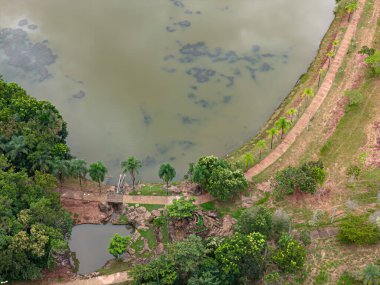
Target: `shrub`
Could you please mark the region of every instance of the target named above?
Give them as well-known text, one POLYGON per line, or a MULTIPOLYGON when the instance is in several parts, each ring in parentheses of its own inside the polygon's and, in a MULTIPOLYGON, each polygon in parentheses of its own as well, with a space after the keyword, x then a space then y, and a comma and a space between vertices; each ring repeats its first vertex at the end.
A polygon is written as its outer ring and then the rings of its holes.
POLYGON ((244 210, 239 218, 236 227, 237 231, 243 234, 249 234, 255 232, 260 233, 267 237, 270 235, 272 227, 272 216, 269 210, 262 206, 257 206, 244 210))
POLYGON ((277 209, 274 213, 272 219, 273 237, 277 240, 280 238, 283 233, 285 233, 289 232, 290 224, 291 221, 289 216, 285 211, 281 209, 277 209))
POLYGON ((282 284, 282 282, 280 274, 277 272, 272 272, 274 273, 269 273, 264 276, 264 284, 267 285, 278 285, 282 284))
POLYGON ((127 251, 127 247, 128 245, 131 241, 131 237, 129 236, 121 236, 117 233, 111 238, 108 250, 110 254, 112 254, 115 258, 119 258, 121 255, 127 251))
POLYGON ((299 240, 304 244, 302 245, 307 246, 311 244, 311 238, 310 231, 308 230, 303 230, 301 232, 300 230, 299 236, 299 240))
POLYGON ((307 193, 315 193, 317 189, 317 185, 323 183, 325 179, 326 174, 323 165, 321 161, 313 161, 302 164, 299 168, 290 166, 276 173, 273 185, 275 193, 279 198, 285 195, 293 194, 295 190, 307 193))
POLYGON ((238 284, 238 281, 241 277, 248 276, 252 278, 258 278, 262 271, 264 266, 264 255, 267 244, 264 236, 259 233, 252 233, 248 235, 243 235, 239 233, 235 233, 232 237, 225 239, 220 246, 216 249, 215 254, 216 259, 221 265, 221 269, 224 275, 229 278, 230 282, 227 284, 238 284))
POLYGON ((167 211, 170 218, 178 219, 191 218, 193 214, 197 207, 197 206, 192 203, 196 200, 193 198, 188 199, 184 196, 183 196, 179 199, 174 199, 171 205, 166 206, 167 211))
POLYGON ((300 269, 304 266, 306 257, 306 252, 303 246, 296 240, 291 236, 285 233, 280 239, 278 243, 278 248, 275 252, 273 256, 273 260, 275 264, 277 264, 279 268, 283 271, 288 272, 294 272, 300 269))
POLYGON ((208 182, 208 187, 207 189, 211 195, 222 201, 225 201, 231 198, 235 195, 247 189, 249 185, 246 179, 245 180, 244 173, 240 170, 236 170, 232 171, 231 169, 219 167, 213 170, 208 182))
POLYGON ((349 177, 353 177, 357 180, 361 172, 360 166, 359 168, 357 165, 350 165, 347 169, 346 171, 346 175, 349 177))
POLYGON ((357 280, 351 275, 348 273, 346 272, 342 274, 337 281, 337 285, 354 285, 358 284, 357 280))
POLYGON ((363 99, 363 94, 358 90, 355 89, 351 90, 346 90, 343 94, 349 98, 349 102, 348 105, 351 106, 355 106, 359 104, 363 99))
POLYGON ((376 76, 380 75, 380 50, 376 50, 373 54, 368 56, 365 60, 365 63, 369 65, 370 66, 372 75, 376 76))
POLYGON ((363 216, 357 216, 349 215, 346 220, 341 222, 340 227, 337 238, 343 243, 352 244, 375 244, 379 239, 379 233, 377 227, 373 224, 368 221, 367 217, 363 216))
POLYGON ((364 285, 379 285, 380 283, 380 271, 378 267, 372 264, 369 264, 360 272, 359 276, 359 280, 363 282, 364 285))

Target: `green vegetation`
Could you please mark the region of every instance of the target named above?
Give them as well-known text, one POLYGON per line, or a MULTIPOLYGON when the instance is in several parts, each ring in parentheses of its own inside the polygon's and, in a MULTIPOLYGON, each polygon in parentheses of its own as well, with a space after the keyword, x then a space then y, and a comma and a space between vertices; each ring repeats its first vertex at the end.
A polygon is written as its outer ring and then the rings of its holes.
POLYGON ((293 194, 295 190, 307 193, 315 193, 317 189, 317 185, 323 183, 325 179, 325 172, 322 161, 315 162, 311 161, 303 164, 299 168, 290 166, 285 169, 278 172, 276 174, 274 182, 274 191, 278 197, 283 197, 284 195, 288 195, 293 194))
POLYGON ((196 210, 197 206, 193 204, 193 203, 195 199, 193 198, 188 199, 184 196, 181 197, 181 198, 173 200, 172 204, 166 206, 169 218, 178 219, 184 219, 192 217, 195 210, 196 210))
POLYGON ((56 179, 48 173, 54 173, 61 182, 68 173, 68 164, 57 162, 71 159, 65 140, 67 135, 66 124, 55 107, 46 101, 39 101, 27 95, 25 91, 15 83, 5 83, 0 76, 0 218, 0 250, 1 254, 0 263, 0 281, 30 280, 38 278, 44 268, 53 269, 56 265, 56 260, 67 253, 68 249, 66 238, 70 236, 72 227, 72 221, 69 214, 64 211, 59 198, 59 194, 54 191, 56 187, 56 179))
POLYGON ((348 12, 348 22, 350 21, 351 17, 351 16, 353 13, 354 12, 358 9, 358 1, 356 0, 352 0, 345 4, 344 8, 346 12, 347 14, 348 12))
POLYGON ((129 195, 138 195, 157 196, 167 196, 168 194, 167 190, 162 189, 162 185, 157 184, 153 184, 151 185, 147 185, 140 188, 136 191, 130 192, 129 195))
POLYGON ((272 215, 270 211, 266 208, 262 206, 258 206, 250 208, 243 211, 238 219, 237 225, 236 226, 236 230, 241 233, 247 235, 254 232, 258 232, 266 237, 269 237, 272 231, 272 215))
POLYGON ((139 172, 139 170, 142 166, 142 162, 133 157, 129 157, 126 161, 122 161, 121 164, 122 169, 124 173, 129 173, 131 177, 132 183, 132 188, 134 191, 135 187, 135 184, 136 176, 139 172))
POLYGON ((222 201, 225 201, 240 193, 248 188, 248 183, 244 177, 243 172, 239 169, 233 170, 231 165, 225 160, 219 159, 214 156, 206 156, 200 158, 196 164, 192 168, 192 180, 200 185, 204 189, 205 189, 213 196, 222 201))
POLYGON ((207 211, 211 211, 215 210, 215 202, 213 201, 209 201, 211 202, 204 203, 199 205, 202 209, 207 211))
POLYGON ((380 50, 376 50, 373 54, 368 56, 365 60, 365 63, 369 65, 371 70, 372 75, 377 76, 379 76, 380 74, 380 50))
POLYGON ((341 242, 351 244, 374 244, 378 242, 380 237, 379 231, 376 225, 369 222, 368 217, 364 216, 357 216, 349 215, 345 220, 341 222, 339 232, 337 237, 341 242))
POLYGON ((167 187, 167 192, 169 187, 169 182, 173 180, 176 175, 176 171, 175 171, 174 167, 169 164, 164 164, 160 166, 159 173, 159 177, 165 182, 167 187))
POLYGON ((278 265, 280 269, 286 272, 294 272, 302 268, 304 265, 306 257, 306 252, 300 243, 289 235, 285 233, 280 239, 278 243, 278 248, 274 254, 273 261, 278 265))
POLYGON ((111 239, 110 242, 108 249, 109 253, 115 257, 116 258, 118 258, 127 251, 127 247, 131 241, 131 237, 127 236, 120 236, 120 235, 116 233, 111 239))
POLYGON ((103 182, 105 178, 105 174, 107 173, 107 168, 104 166, 102 162, 98 161, 98 162, 91 164, 89 168, 89 173, 92 180, 98 182, 99 192, 101 192, 101 182, 103 182))

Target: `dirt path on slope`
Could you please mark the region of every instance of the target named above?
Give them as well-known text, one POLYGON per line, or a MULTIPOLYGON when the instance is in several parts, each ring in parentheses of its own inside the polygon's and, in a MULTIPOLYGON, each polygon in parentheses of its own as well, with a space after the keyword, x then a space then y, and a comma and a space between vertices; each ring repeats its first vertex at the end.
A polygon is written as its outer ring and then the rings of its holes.
POLYGON ((356 33, 357 27, 365 5, 366 0, 360 0, 360 6, 352 18, 347 28, 346 32, 334 59, 315 97, 304 113, 280 144, 266 157, 258 164, 248 170, 245 174, 246 180, 251 180, 253 176, 258 174, 267 168, 279 159, 293 144, 302 132, 306 130, 309 126, 310 122, 319 109, 325 99, 329 93, 336 77, 350 46, 352 40, 356 33))

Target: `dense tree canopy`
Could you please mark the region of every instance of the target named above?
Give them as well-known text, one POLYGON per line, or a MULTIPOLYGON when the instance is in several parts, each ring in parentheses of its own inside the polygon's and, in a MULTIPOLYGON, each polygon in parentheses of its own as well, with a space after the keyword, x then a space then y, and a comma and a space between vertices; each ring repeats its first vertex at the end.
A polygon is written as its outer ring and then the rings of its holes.
POLYGON ((67 250, 67 244, 64 238, 70 235, 72 226, 72 221, 68 213, 65 212, 61 205, 58 193, 51 191, 55 188, 54 179, 51 175, 37 172, 35 179, 29 178, 26 172, 17 172, 6 160, 5 156, 0 156, 0 233, 0 250, 1 254, 0 263, 0 280, 24 280, 37 278, 43 268, 55 266, 55 257, 67 250))
POLYGON ((38 170, 45 172, 50 172, 52 168, 52 162, 56 159, 62 160, 70 158, 69 149, 66 144, 65 141, 67 135, 66 124, 57 110, 51 103, 44 101, 39 101, 29 95, 19 86, 15 83, 6 83, 0 78, 0 154, 4 154, 15 167, 16 170, 26 169, 31 174, 38 170))

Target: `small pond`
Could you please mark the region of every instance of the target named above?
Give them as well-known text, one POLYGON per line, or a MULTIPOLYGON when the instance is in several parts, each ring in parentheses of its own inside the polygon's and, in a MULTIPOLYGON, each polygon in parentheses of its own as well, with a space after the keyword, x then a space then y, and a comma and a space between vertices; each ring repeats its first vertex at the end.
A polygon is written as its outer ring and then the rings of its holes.
POLYGON ((84 224, 73 227, 72 234, 69 244, 71 251, 75 253, 76 258, 79 262, 78 274, 87 274, 97 270, 104 266, 107 261, 114 257, 108 253, 108 248, 109 242, 113 235, 117 233, 123 236, 132 235, 133 229, 125 226, 126 225, 117 225, 107 224, 103 225, 89 224, 84 224))

